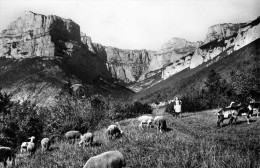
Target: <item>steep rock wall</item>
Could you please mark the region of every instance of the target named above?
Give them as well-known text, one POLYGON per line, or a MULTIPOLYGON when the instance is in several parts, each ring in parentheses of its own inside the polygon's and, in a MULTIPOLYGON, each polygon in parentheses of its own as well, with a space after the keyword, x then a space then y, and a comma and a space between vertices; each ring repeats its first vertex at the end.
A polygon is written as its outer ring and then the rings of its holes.
POLYGON ((169 56, 171 59, 170 64, 169 64, 165 67, 164 68, 161 75, 162 79, 166 79, 175 74, 189 67, 191 62, 191 57, 194 52, 198 47, 202 45, 202 43, 201 41, 195 42, 189 42, 183 39, 179 38, 174 38, 169 41, 169 42, 165 44, 159 52, 160 53, 165 57, 169 56))
POLYGON ((71 20, 52 15, 46 16, 28 11, 26 11, 17 20, 13 22, 4 30, 0 33, 0 57, 15 58, 45 57, 49 58, 53 58, 57 57, 66 58, 73 68, 75 72, 79 74, 83 80, 90 81, 100 76, 107 78, 111 78, 111 73, 107 70, 106 63, 97 56, 93 52, 94 50, 91 44, 91 39, 83 33, 80 33, 80 26, 71 20))
MULTIPOLYGON (((198 66, 204 62, 206 62, 214 58, 224 51, 226 51, 226 55, 228 55, 232 53, 232 52, 241 48, 259 38, 260 38, 260 18, 257 18, 257 19, 253 21, 248 23, 238 24, 232 24, 234 25, 230 27, 229 26, 230 30, 226 27, 225 26, 227 24, 221 24, 225 27, 222 28, 218 26, 218 30, 226 30, 223 32, 230 32, 228 33, 222 33, 222 31, 220 31, 219 36, 212 36, 212 34, 207 34, 206 40, 204 41, 208 43, 205 43, 197 49, 192 57, 190 65, 190 68, 194 68, 198 66)), ((210 27, 208 32, 212 32, 213 28, 211 27, 210 27)))
POLYGON ((17 58, 25 58, 37 56, 43 56, 52 57, 58 55, 68 54, 71 47, 66 48, 69 44, 63 43, 70 40, 80 42, 80 27, 74 22, 72 20, 60 18, 61 17, 50 15, 51 16, 46 16, 28 11, 26 11, 15 21, 10 24, 7 29, 2 31, 0 35, 0 56, 10 57, 17 58))
POLYGON ((208 28, 208 31, 206 35, 206 39, 204 40, 204 44, 208 43, 215 40, 220 40, 225 39, 232 36, 237 33, 241 24, 223 23, 225 24, 217 24, 212 26, 208 28))
MULTIPOLYGON (((107 66, 112 75, 112 77, 120 80, 126 83, 130 83, 137 82, 144 80, 151 77, 151 73, 149 73, 154 71, 161 74, 161 71, 156 71, 165 67, 177 61, 185 56, 191 52, 194 52, 197 47, 202 44, 200 43, 202 42, 192 43, 180 38, 172 38, 169 42, 165 43, 162 47, 158 52, 154 51, 142 50, 124 50, 112 47, 107 47, 100 44, 93 44, 94 48, 94 53, 96 53, 102 60, 106 60, 107 66)), ((152 73, 154 76, 157 73, 152 73)))
POLYGON ((126 83, 129 83, 137 81, 144 73, 148 72, 151 57, 154 55, 154 52, 145 50, 124 50, 112 47, 107 47, 100 44, 95 44, 96 43, 93 44, 95 53, 103 60, 106 61, 107 67, 110 72, 111 72, 113 78, 117 79, 126 83))

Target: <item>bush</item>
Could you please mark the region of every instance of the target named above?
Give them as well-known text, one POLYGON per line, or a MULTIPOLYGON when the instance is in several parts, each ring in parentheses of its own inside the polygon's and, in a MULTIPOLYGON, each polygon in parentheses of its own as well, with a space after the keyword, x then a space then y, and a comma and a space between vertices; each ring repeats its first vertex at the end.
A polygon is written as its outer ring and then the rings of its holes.
POLYGON ((37 112, 36 107, 35 105, 30 103, 26 101, 21 104, 17 103, 11 103, 10 107, 9 108, 10 112, 9 113, 5 115, 3 122, 2 120, 1 131, 2 138, 0 146, 1 145, 6 146, 10 146, 14 148, 18 148, 20 144, 25 141, 30 141, 27 139, 31 136, 35 136, 38 140, 42 138, 43 128, 44 126, 42 118, 37 112))
POLYGON ((147 104, 143 104, 139 102, 135 102, 133 103, 115 103, 113 107, 112 107, 110 111, 109 116, 111 120, 118 120, 116 121, 122 120, 127 118, 131 118, 136 117, 143 114, 151 114, 152 112, 151 106, 150 106, 147 104))

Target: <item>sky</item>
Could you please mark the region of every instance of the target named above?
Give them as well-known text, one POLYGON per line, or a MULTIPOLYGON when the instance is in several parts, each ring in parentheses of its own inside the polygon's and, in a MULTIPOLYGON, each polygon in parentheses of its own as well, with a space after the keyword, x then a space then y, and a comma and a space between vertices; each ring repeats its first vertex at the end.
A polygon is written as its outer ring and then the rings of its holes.
POLYGON ((91 37, 93 42, 107 46, 111 46, 124 49, 146 49, 155 51, 160 49, 162 45, 174 37, 180 37, 192 42, 200 41, 204 41, 208 28, 213 25, 221 23, 240 23, 255 19, 260 15, 260 0, 0 0, 0 31, 6 29, 10 22, 14 21, 20 16, 23 11, 30 11, 41 14, 48 15, 57 15, 63 18, 71 19, 80 25, 80 30, 91 37))

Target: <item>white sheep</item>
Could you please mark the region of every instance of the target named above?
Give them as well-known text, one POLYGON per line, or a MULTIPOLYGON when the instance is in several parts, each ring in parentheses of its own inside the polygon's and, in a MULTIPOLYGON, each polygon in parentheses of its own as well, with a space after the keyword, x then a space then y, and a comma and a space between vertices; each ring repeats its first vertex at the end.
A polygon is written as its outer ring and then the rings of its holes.
POLYGON ((68 142, 69 140, 73 139, 73 145, 75 142, 75 140, 80 138, 81 137, 81 133, 78 131, 67 131, 69 132, 65 133, 65 137, 68 142))
POLYGON ((116 138, 120 137, 123 133, 123 131, 119 129, 117 125, 111 125, 107 128, 106 133, 109 139, 112 139, 113 137, 116 138))
POLYGON ((30 142, 23 142, 21 145, 21 147, 20 152, 23 153, 27 151, 27 147, 29 143, 30 142))
POLYGON ((91 157, 86 163, 83 168, 117 168, 121 168, 126 166, 126 162, 124 157, 121 152, 117 151, 107 151, 109 152, 105 152, 96 156, 91 157))
POLYGON ((86 145, 92 145, 94 137, 94 135, 92 133, 88 132, 88 133, 83 134, 85 135, 81 135, 80 139, 81 139, 79 143, 79 147, 80 146, 84 143, 86 145))
POLYGON ((9 161, 12 161, 12 165, 16 164, 15 163, 15 152, 9 147, 0 147, 0 162, 3 162, 4 167, 8 166, 7 165, 7 160, 9 157, 9 161))
POLYGON ((48 151, 53 140, 54 139, 44 138, 41 140, 41 143, 42 151, 48 151))
POLYGON ((155 124, 160 120, 164 118, 164 116, 155 116, 153 119, 153 123, 155 124))
POLYGON ((152 126, 153 118, 152 116, 150 116, 144 115, 140 117, 139 116, 138 121, 140 121, 139 129, 142 129, 143 131, 143 129, 142 125, 145 124, 146 124, 147 128, 152 126))
POLYGON ((36 146, 34 142, 35 141, 35 137, 33 135, 32 137, 28 138, 32 141, 28 142, 27 150, 31 156, 32 155, 34 154, 36 150, 36 146))

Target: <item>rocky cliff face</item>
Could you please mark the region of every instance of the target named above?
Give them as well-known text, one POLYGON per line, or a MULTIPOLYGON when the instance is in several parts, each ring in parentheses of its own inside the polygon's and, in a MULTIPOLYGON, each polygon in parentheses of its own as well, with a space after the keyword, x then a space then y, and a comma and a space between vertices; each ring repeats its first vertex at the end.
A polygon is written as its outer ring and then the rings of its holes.
POLYGON ((130 83, 139 80, 140 76, 146 72, 148 71, 150 60, 153 54, 153 52, 145 50, 124 50, 112 47, 107 47, 100 44, 93 44, 95 53, 101 57, 101 59, 105 60, 107 65, 108 70, 111 72, 113 78, 114 78, 126 83, 130 83))
POLYGON ((210 33, 206 35, 205 43, 197 49, 192 57, 190 65, 190 68, 194 68, 198 66, 204 62, 206 62, 214 58, 220 54, 221 53, 225 52, 225 56, 230 54, 234 51, 239 49, 259 38, 260 38, 260 18, 257 18, 257 19, 253 21, 248 23, 238 24, 222 24, 217 26, 210 27, 208 31, 210 33), (219 35, 212 35, 211 31, 215 31, 216 30, 220 30, 215 33, 219 35), (234 26, 227 27, 227 25, 232 25, 234 26))
POLYGON ((85 80, 91 80, 99 76, 110 78, 111 76, 106 67, 106 63, 93 53, 93 48, 91 44, 91 39, 84 34, 80 32, 80 26, 71 20, 52 15, 46 16, 28 11, 26 11, 15 21, 10 24, 7 29, 2 31, 0 35, 0 56, 10 58, 23 58, 40 57, 55 58, 59 57, 68 59, 69 62, 74 65, 75 68, 82 73, 86 73, 85 80))
POLYGON ((194 53, 190 53, 182 56, 164 69, 162 72, 162 78, 165 79, 187 68, 194 68, 200 65, 204 62, 206 62, 218 56, 222 53, 222 55, 228 55, 232 53, 232 52, 241 48, 259 38, 260 38, 260 24, 259 26, 260 20, 258 17, 257 19, 251 22, 246 23, 234 24, 229 23, 227 24, 219 24, 209 27, 206 37, 203 44, 201 42, 196 44, 195 48, 194 53))
POLYGON ((174 38, 169 41, 169 42, 162 46, 162 48, 158 53, 164 57, 169 57, 169 62, 162 72, 162 78, 165 79, 166 79, 176 73, 189 67, 190 65, 191 57, 194 52, 198 47, 202 45, 202 43, 201 41, 195 42, 192 43, 180 38, 174 38))
POLYGON ((51 15, 50 16, 46 16, 27 11, 22 14, 23 15, 9 25, 5 31, 4 29, 0 35, 0 52, 1 56, 19 58, 23 57, 46 56, 52 57, 70 53, 70 44, 65 42, 70 40, 78 42, 80 41, 80 36, 79 32, 80 28, 76 23, 71 20, 67 19, 63 19, 59 17, 51 15), (61 47, 57 47, 57 45, 61 45, 61 47))
POLYGON ((242 25, 240 24, 224 23, 226 24, 220 24, 214 25, 208 28, 208 31, 206 35, 206 39, 204 40, 204 44, 208 43, 215 40, 222 40, 230 37, 236 34, 239 29, 239 27, 242 25))
MULTIPOLYGON (((148 78, 152 75, 149 73, 155 71, 158 73, 161 73, 161 71, 156 71, 165 67, 171 64, 190 53, 194 52, 197 47, 202 43, 200 42, 192 43, 180 38, 172 38, 169 42, 165 43, 162 47, 158 52, 153 51, 141 50, 124 50, 112 47, 107 47, 100 44, 93 44, 94 48, 94 52, 102 58, 100 59, 106 60, 108 69, 111 73, 113 78, 115 78, 127 83, 139 82, 148 78)), ((157 73, 152 73, 154 75, 157 73)))

